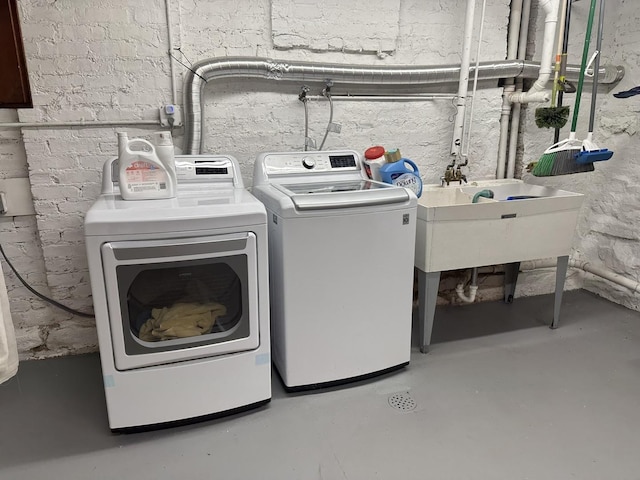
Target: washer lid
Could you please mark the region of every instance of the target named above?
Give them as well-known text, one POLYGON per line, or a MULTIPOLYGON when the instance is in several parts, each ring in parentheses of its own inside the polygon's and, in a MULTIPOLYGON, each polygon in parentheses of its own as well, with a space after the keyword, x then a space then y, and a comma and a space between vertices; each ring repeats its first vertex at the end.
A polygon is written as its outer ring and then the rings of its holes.
POLYGON ((289 197, 293 203, 296 210, 302 211, 309 210, 334 209, 373 206, 407 202, 411 198, 406 189, 378 182, 363 180, 349 180, 336 182, 321 182, 290 184, 285 185, 276 183, 271 184, 277 189, 289 197))

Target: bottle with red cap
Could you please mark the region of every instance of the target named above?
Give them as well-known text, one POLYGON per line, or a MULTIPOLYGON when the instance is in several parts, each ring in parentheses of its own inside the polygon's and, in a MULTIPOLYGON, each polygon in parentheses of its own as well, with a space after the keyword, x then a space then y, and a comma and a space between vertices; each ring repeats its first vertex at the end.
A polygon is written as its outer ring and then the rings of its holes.
POLYGON ((367 176, 373 180, 382 181, 382 178, 380 172, 380 168, 386 163, 385 154, 385 148, 381 146, 374 146, 367 149, 364 153, 364 161, 363 159, 364 166, 367 176))

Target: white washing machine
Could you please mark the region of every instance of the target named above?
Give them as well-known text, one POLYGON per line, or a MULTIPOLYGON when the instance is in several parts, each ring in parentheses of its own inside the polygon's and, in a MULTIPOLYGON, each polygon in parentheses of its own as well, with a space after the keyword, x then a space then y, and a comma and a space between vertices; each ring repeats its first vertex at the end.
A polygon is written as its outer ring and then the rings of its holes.
POLYGON ((253 194, 265 204, 268 215, 272 343, 273 360, 287 390, 301 390, 341 383, 386 372, 407 365, 410 359, 412 302, 417 199, 409 190, 366 179, 359 155, 353 151, 263 153, 255 163, 253 194))
POLYGON ((176 156, 178 180, 177 197, 173 199, 126 201, 120 197, 117 185, 117 161, 111 159, 104 166, 102 194, 85 217, 85 235, 109 421, 112 431, 161 426, 165 424, 230 413, 268 402, 271 397, 270 336, 268 302, 268 262, 266 212, 264 206, 244 188, 237 161, 229 156, 176 156))

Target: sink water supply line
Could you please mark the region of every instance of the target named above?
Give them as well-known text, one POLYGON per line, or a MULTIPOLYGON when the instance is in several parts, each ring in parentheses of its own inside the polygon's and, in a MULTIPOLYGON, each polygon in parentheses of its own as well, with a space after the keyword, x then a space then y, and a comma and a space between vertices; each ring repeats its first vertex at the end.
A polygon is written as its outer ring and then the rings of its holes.
MULTIPOLYGON (((398 92, 411 86, 439 85, 458 81, 460 73, 460 65, 430 66, 413 66, 391 65, 374 66, 287 61, 256 57, 226 57, 208 59, 198 62, 185 74, 184 87, 184 109, 185 117, 184 154, 200 154, 204 145, 204 88, 207 83, 221 78, 250 78, 302 84, 316 83, 324 85, 328 79, 334 83, 334 89, 347 85, 373 86, 390 85, 398 87, 398 92)), ((482 62, 477 66, 479 79, 483 80, 519 77, 526 78, 537 78, 540 66, 537 62, 500 60, 502 61, 482 62)), ((601 70, 601 83, 614 83, 620 80, 623 71, 622 67, 604 66, 601 70)), ((579 72, 579 66, 569 66, 567 72, 570 79, 576 79, 579 72)), ((476 66, 471 66, 471 73, 475 73, 476 66)))
POLYGON ((466 9, 460 72, 458 80, 458 92, 456 105, 457 110, 454 122, 453 136, 452 140, 451 149, 452 160, 447 168, 453 168, 460 158, 464 131, 466 102, 466 98, 468 87, 470 68, 470 63, 475 14, 475 6, 476 0, 467 0, 467 7, 466 9))

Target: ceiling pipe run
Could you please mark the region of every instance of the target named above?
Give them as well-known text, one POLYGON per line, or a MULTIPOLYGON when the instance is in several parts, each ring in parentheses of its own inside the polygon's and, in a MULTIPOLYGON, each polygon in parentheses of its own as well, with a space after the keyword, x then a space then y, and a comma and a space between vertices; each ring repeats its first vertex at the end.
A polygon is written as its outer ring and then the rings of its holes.
MULTIPOLYGON (((201 153, 203 146, 204 110, 203 105, 203 91, 206 83, 217 79, 240 78, 254 78, 272 81, 281 81, 306 83, 317 82, 323 84, 330 80, 335 84, 368 86, 391 85, 402 87, 456 83, 460 74, 460 65, 430 66, 375 66, 287 61, 256 57, 223 57, 204 60, 195 64, 185 76, 184 89, 185 134, 183 151, 187 154, 196 154, 201 153)), ((540 64, 536 62, 503 60, 492 62, 481 62, 478 68, 479 80, 499 79, 512 77, 537 78, 540 64)), ((614 83, 620 80, 624 74, 622 67, 603 66, 600 70, 599 83, 614 83)), ((570 80, 577 78, 579 67, 569 66, 567 70, 567 76, 570 80)), ((475 66, 471 66, 470 73, 475 72, 475 66)))

